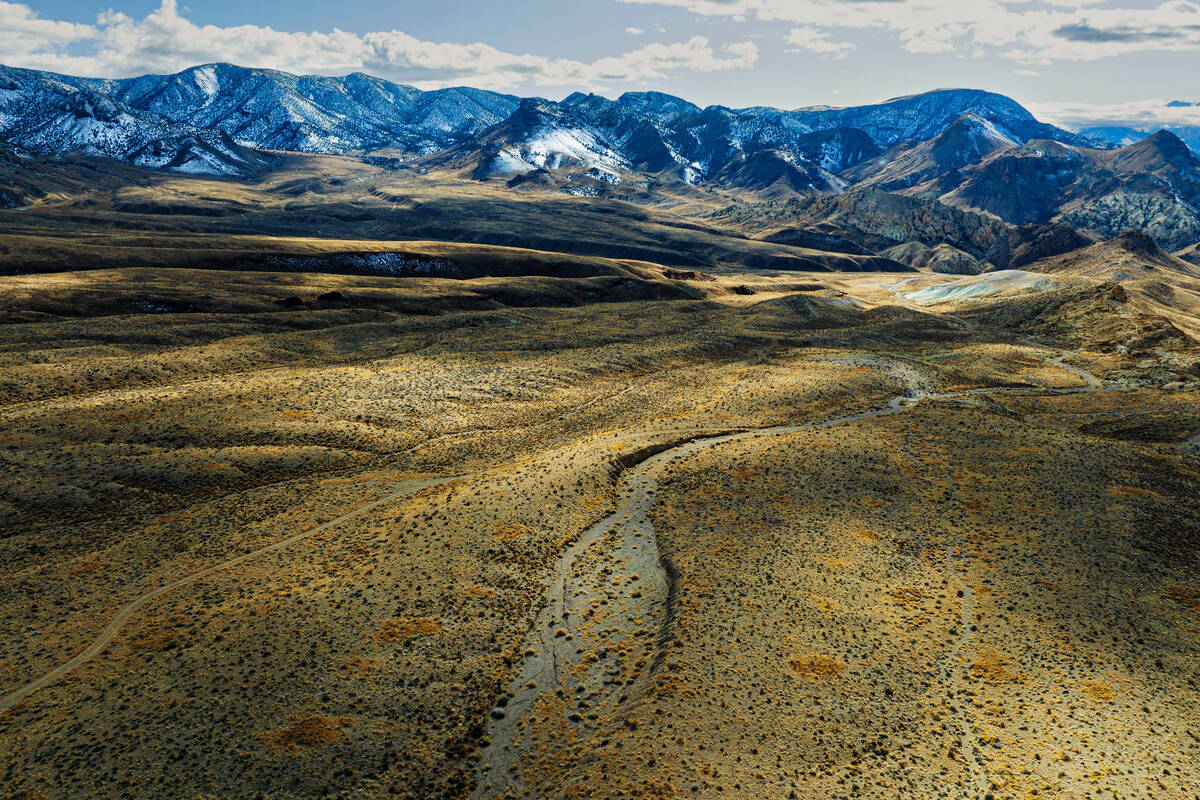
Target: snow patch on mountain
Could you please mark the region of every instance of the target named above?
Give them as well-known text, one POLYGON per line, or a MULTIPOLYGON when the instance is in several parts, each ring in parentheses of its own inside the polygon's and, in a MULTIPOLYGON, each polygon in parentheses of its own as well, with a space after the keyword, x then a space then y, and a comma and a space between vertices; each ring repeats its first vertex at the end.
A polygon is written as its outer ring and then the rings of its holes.
POLYGON ((210 65, 198 68, 194 71, 194 79, 197 87, 203 93, 208 96, 210 102, 216 97, 220 90, 220 83, 217 77, 215 68, 210 65))
POLYGON ((602 172, 610 172, 615 169, 629 169, 629 162, 618 153, 611 150, 587 130, 577 129, 545 129, 522 142, 502 148, 493 163, 492 174, 523 174, 538 169, 558 169, 571 160, 602 172))
POLYGON ((1001 130, 996 124, 975 114, 967 114, 966 117, 986 136, 994 141, 1012 146, 1019 146, 1024 143, 1016 136, 1010 132, 1001 130))

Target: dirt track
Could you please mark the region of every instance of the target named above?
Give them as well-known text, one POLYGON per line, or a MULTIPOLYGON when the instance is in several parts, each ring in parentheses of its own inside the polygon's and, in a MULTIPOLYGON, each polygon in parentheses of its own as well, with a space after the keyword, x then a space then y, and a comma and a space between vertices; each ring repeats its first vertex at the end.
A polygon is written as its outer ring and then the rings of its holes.
POLYGON ((255 557, 289 547, 307 538, 365 514, 379 507, 427 488, 447 482, 452 479, 433 479, 403 482, 385 497, 358 507, 320 525, 274 543, 208 567, 148 592, 123 606, 95 640, 80 653, 39 678, 0 698, 0 711, 10 708, 39 690, 54 683, 104 650, 122 630, 131 617, 149 602, 165 594, 217 572, 231 568, 255 557))

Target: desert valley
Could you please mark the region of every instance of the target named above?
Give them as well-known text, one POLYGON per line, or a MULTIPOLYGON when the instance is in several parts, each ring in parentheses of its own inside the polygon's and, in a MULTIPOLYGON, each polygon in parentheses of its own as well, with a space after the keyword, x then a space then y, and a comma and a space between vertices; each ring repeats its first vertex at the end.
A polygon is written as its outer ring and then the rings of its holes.
POLYGON ((420 91, 361 76, 334 80, 213 64, 174 75, 107 81, 0 68, 0 798, 898 798, 1195 800, 1200 787, 1200 158, 1167 130, 1124 145, 1053 127, 1001 95, 950 89, 852 109, 703 109, 668 95, 573 95, 561 103, 469 90, 420 91))

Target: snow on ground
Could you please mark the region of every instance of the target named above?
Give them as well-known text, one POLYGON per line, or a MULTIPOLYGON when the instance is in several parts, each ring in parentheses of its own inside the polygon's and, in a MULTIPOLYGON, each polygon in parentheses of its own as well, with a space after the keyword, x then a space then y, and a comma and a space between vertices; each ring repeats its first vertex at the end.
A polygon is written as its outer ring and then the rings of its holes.
POLYGON ((590 132, 582 129, 550 129, 524 143, 521 148, 524 159, 541 167, 564 156, 574 158, 593 166, 628 167, 628 163, 620 156, 598 142, 590 132))
POLYGON ((518 154, 507 147, 499 151, 489 164, 488 175, 522 175, 534 171, 536 168, 522 160, 518 154))
POLYGON ((1000 130, 993 122, 972 113, 973 120, 990 136, 995 140, 1015 146, 1020 146, 1021 142, 1016 139, 1010 134, 1000 130))
POLYGON ((213 100, 220 91, 220 84, 216 74, 215 66, 208 65, 197 69, 194 73, 194 80, 198 89, 205 94, 208 98, 205 105, 211 104, 213 100))

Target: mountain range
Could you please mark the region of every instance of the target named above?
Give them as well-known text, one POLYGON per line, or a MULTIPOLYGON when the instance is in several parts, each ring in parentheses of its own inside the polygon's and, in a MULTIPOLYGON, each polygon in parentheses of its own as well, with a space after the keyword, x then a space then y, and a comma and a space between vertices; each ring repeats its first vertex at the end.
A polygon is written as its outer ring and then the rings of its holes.
POLYGON ((358 73, 342 77, 301 76, 224 64, 207 64, 172 75, 150 75, 120 80, 82 78, 0 66, 0 138, 34 151, 59 154, 70 149, 132 161, 146 142, 192 135, 213 146, 233 142, 246 148, 336 154, 390 151, 409 157, 459 148, 471 148, 525 135, 527 156, 505 152, 494 168, 501 172, 527 171, 545 166, 548 157, 582 155, 588 160, 651 171, 677 166, 695 181, 711 177, 740 159, 771 150, 832 173, 904 141, 929 140, 965 113, 979 116, 1013 139, 1049 138, 1071 144, 1096 146, 1097 142, 1042 123, 1009 97, 976 90, 941 90, 862 107, 798 109, 699 107, 679 98, 654 92, 628 93, 615 100, 577 93, 559 103, 468 88, 452 88, 426 92, 358 73), (548 128, 560 134, 540 147, 538 139, 548 128), (506 122, 508 132, 489 130, 506 122))
MULTIPOLYGON (((1129 228, 1144 229, 1170 250, 1184 249, 1200 242, 1200 161, 1177 135, 1096 129, 1077 134, 1039 121, 1016 101, 998 94, 972 89, 943 89, 858 107, 797 109, 702 107, 656 91, 627 93, 615 99, 577 92, 559 102, 466 88, 423 91, 359 73, 341 77, 305 76, 212 63, 173 74, 104 81, 0 66, 0 142, 10 152, 5 164, 25 153, 46 157, 77 153, 153 168, 234 177, 262 172, 283 152, 361 156, 386 168, 452 173, 512 188, 650 202, 704 195, 738 203, 851 195, 875 199, 866 189, 931 201, 1018 227, 1026 226, 1038 242, 1060 241, 1055 225, 1068 227, 1090 239, 1107 239, 1129 228)), ((958 271, 971 266, 959 256, 943 252, 897 254, 925 264, 934 259, 958 271)), ((822 231, 809 227, 802 233, 779 233, 814 241, 824 235, 847 240, 842 230, 822 231)), ((978 260, 992 248, 944 241, 978 260)))

